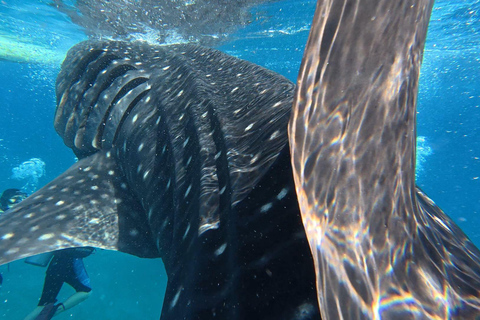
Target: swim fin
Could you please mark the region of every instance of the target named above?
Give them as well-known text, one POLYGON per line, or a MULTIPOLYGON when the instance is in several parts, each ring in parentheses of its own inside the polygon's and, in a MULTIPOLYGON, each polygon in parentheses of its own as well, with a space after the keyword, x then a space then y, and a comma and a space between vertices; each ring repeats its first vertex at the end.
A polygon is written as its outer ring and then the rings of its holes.
POLYGON ((55 305, 54 303, 50 303, 46 305, 45 305, 43 309, 40 313, 35 319, 36 320, 48 320, 52 319, 55 314, 56 311, 60 305, 60 304, 55 305))

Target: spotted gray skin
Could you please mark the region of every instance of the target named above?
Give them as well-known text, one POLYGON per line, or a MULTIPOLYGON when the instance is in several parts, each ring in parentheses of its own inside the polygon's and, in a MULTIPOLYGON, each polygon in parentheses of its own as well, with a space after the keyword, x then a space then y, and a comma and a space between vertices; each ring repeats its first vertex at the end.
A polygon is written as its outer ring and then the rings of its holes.
POLYGON ((142 257, 162 257, 166 268, 168 283, 161 319, 319 319, 315 286, 315 273, 295 194, 287 140, 287 127, 293 96, 294 85, 281 76, 260 67, 214 50, 190 45, 156 47, 140 42, 83 42, 70 50, 57 80, 57 107, 54 126, 67 145, 72 148, 80 160, 63 174, 0 218, 0 263, 43 252, 75 246, 92 246, 126 252, 142 257))
POLYGON ((301 68, 291 121, 289 125, 289 136, 296 187, 303 220, 316 266, 318 297, 322 319, 480 319, 480 252, 457 226, 423 193, 415 186, 416 99, 419 73, 428 22, 433 0, 325 0, 319 2, 301 68))

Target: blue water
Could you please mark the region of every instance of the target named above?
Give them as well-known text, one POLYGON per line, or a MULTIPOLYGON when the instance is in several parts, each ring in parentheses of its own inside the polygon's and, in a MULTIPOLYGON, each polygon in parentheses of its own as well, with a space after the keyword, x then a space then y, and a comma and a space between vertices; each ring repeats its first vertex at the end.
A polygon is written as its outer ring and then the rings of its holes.
MULTIPOLYGON (((434 8, 425 51, 418 102, 418 135, 422 136, 424 152, 420 156, 422 169, 417 174, 417 183, 467 234, 480 247, 480 240, 480 90, 480 1, 438 0, 434 8)), ((0 60, 0 189, 25 186, 26 181, 12 179, 12 169, 32 158, 42 159, 46 164, 45 175, 38 179, 38 188, 50 181, 75 162, 74 155, 63 143, 53 129, 53 114, 55 107, 54 84, 60 65, 60 60, 17 62, 23 59, 0 60)), ((159 319, 166 279, 161 260, 144 260, 118 253, 100 251, 85 260, 94 290, 93 296, 81 305, 62 315, 57 319, 159 319)), ((233 41, 220 45, 221 50, 267 67, 295 81, 315 6, 314 1, 288 0, 255 8, 257 19, 250 25, 236 33, 233 41)), ((49 1, 19 0, 0 0, 0 37, 38 45, 48 50, 52 57, 61 56, 74 44, 86 38, 81 29, 48 5, 49 1)), ((0 295, 0 318, 21 320, 36 304, 42 288, 44 269, 27 265, 22 262, 16 262, 0 267, 5 279, 0 295)), ((67 289, 63 296, 71 293, 67 289)))

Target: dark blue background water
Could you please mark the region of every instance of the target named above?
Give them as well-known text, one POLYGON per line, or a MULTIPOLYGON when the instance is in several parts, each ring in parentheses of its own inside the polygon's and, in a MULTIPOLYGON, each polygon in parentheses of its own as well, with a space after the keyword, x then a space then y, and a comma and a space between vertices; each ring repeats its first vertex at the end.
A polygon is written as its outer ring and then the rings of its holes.
MULTIPOLYGON (((423 65, 419 98, 418 134, 425 137, 433 152, 428 156, 418 177, 418 183, 439 206, 454 219, 476 244, 480 246, 480 158, 480 106, 479 15, 479 1, 451 1, 437 1, 433 16, 423 65)), ((53 115, 55 107, 54 83, 59 64, 20 63, 0 60, 0 140, 0 186, 0 190, 11 187, 22 187, 25 182, 11 179, 12 168, 33 157, 40 158, 46 163, 46 175, 39 180, 39 187, 56 177, 74 162, 74 155, 62 142, 53 129, 53 115)), ((85 303, 58 318, 88 319, 158 319, 166 278, 160 260, 143 260, 121 254, 101 251, 86 260, 87 268, 92 278, 95 293, 85 303)), ((277 71, 295 81, 314 8, 313 1, 284 1, 257 9, 266 18, 239 31, 234 42, 223 45, 220 49, 277 71)), ((0 293, 0 318, 21 319, 36 305, 42 286, 44 269, 27 265, 22 262, 11 263, 9 271, 5 265, 0 268, 6 279, 0 293)), ((28 12, 24 28, 8 18, 16 14, 13 1, 0 1, 0 20, 8 21, 9 29, 0 29, 0 39, 8 31, 21 38, 46 40, 45 34, 61 33, 61 29, 52 29, 45 24, 49 18, 34 12, 28 12), (36 25, 39 33, 45 33, 42 37, 35 33, 36 25)), ((76 42, 85 36, 70 28, 64 38, 59 37, 50 47, 57 50, 68 41, 76 42)), ((70 22, 62 16, 63 23, 70 22)), ((25 1, 31 5, 36 1, 25 1)))

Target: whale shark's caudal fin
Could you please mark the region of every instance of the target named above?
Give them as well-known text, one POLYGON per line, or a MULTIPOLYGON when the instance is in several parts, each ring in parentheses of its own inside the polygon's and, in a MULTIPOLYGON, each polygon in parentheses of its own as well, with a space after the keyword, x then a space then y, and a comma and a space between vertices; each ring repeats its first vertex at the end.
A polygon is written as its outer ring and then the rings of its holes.
POLYGON ((128 187, 115 163, 111 160, 109 152, 99 152, 78 162, 61 175, 18 205, 0 216, 0 252, 4 253, 0 258, 0 264, 44 252, 70 247, 90 246, 121 251, 143 257, 157 257, 158 253, 147 226, 146 214, 140 204, 131 196, 128 187))
POLYGON ((316 265, 318 299, 323 319, 477 319, 480 315, 480 252, 454 223, 429 199, 415 187, 415 142, 416 100, 421 59, 433 0, 411 0, 399 1, 377 0, 319 0, 300 72, 289 134, 296 188, 304 225, 316 265))

